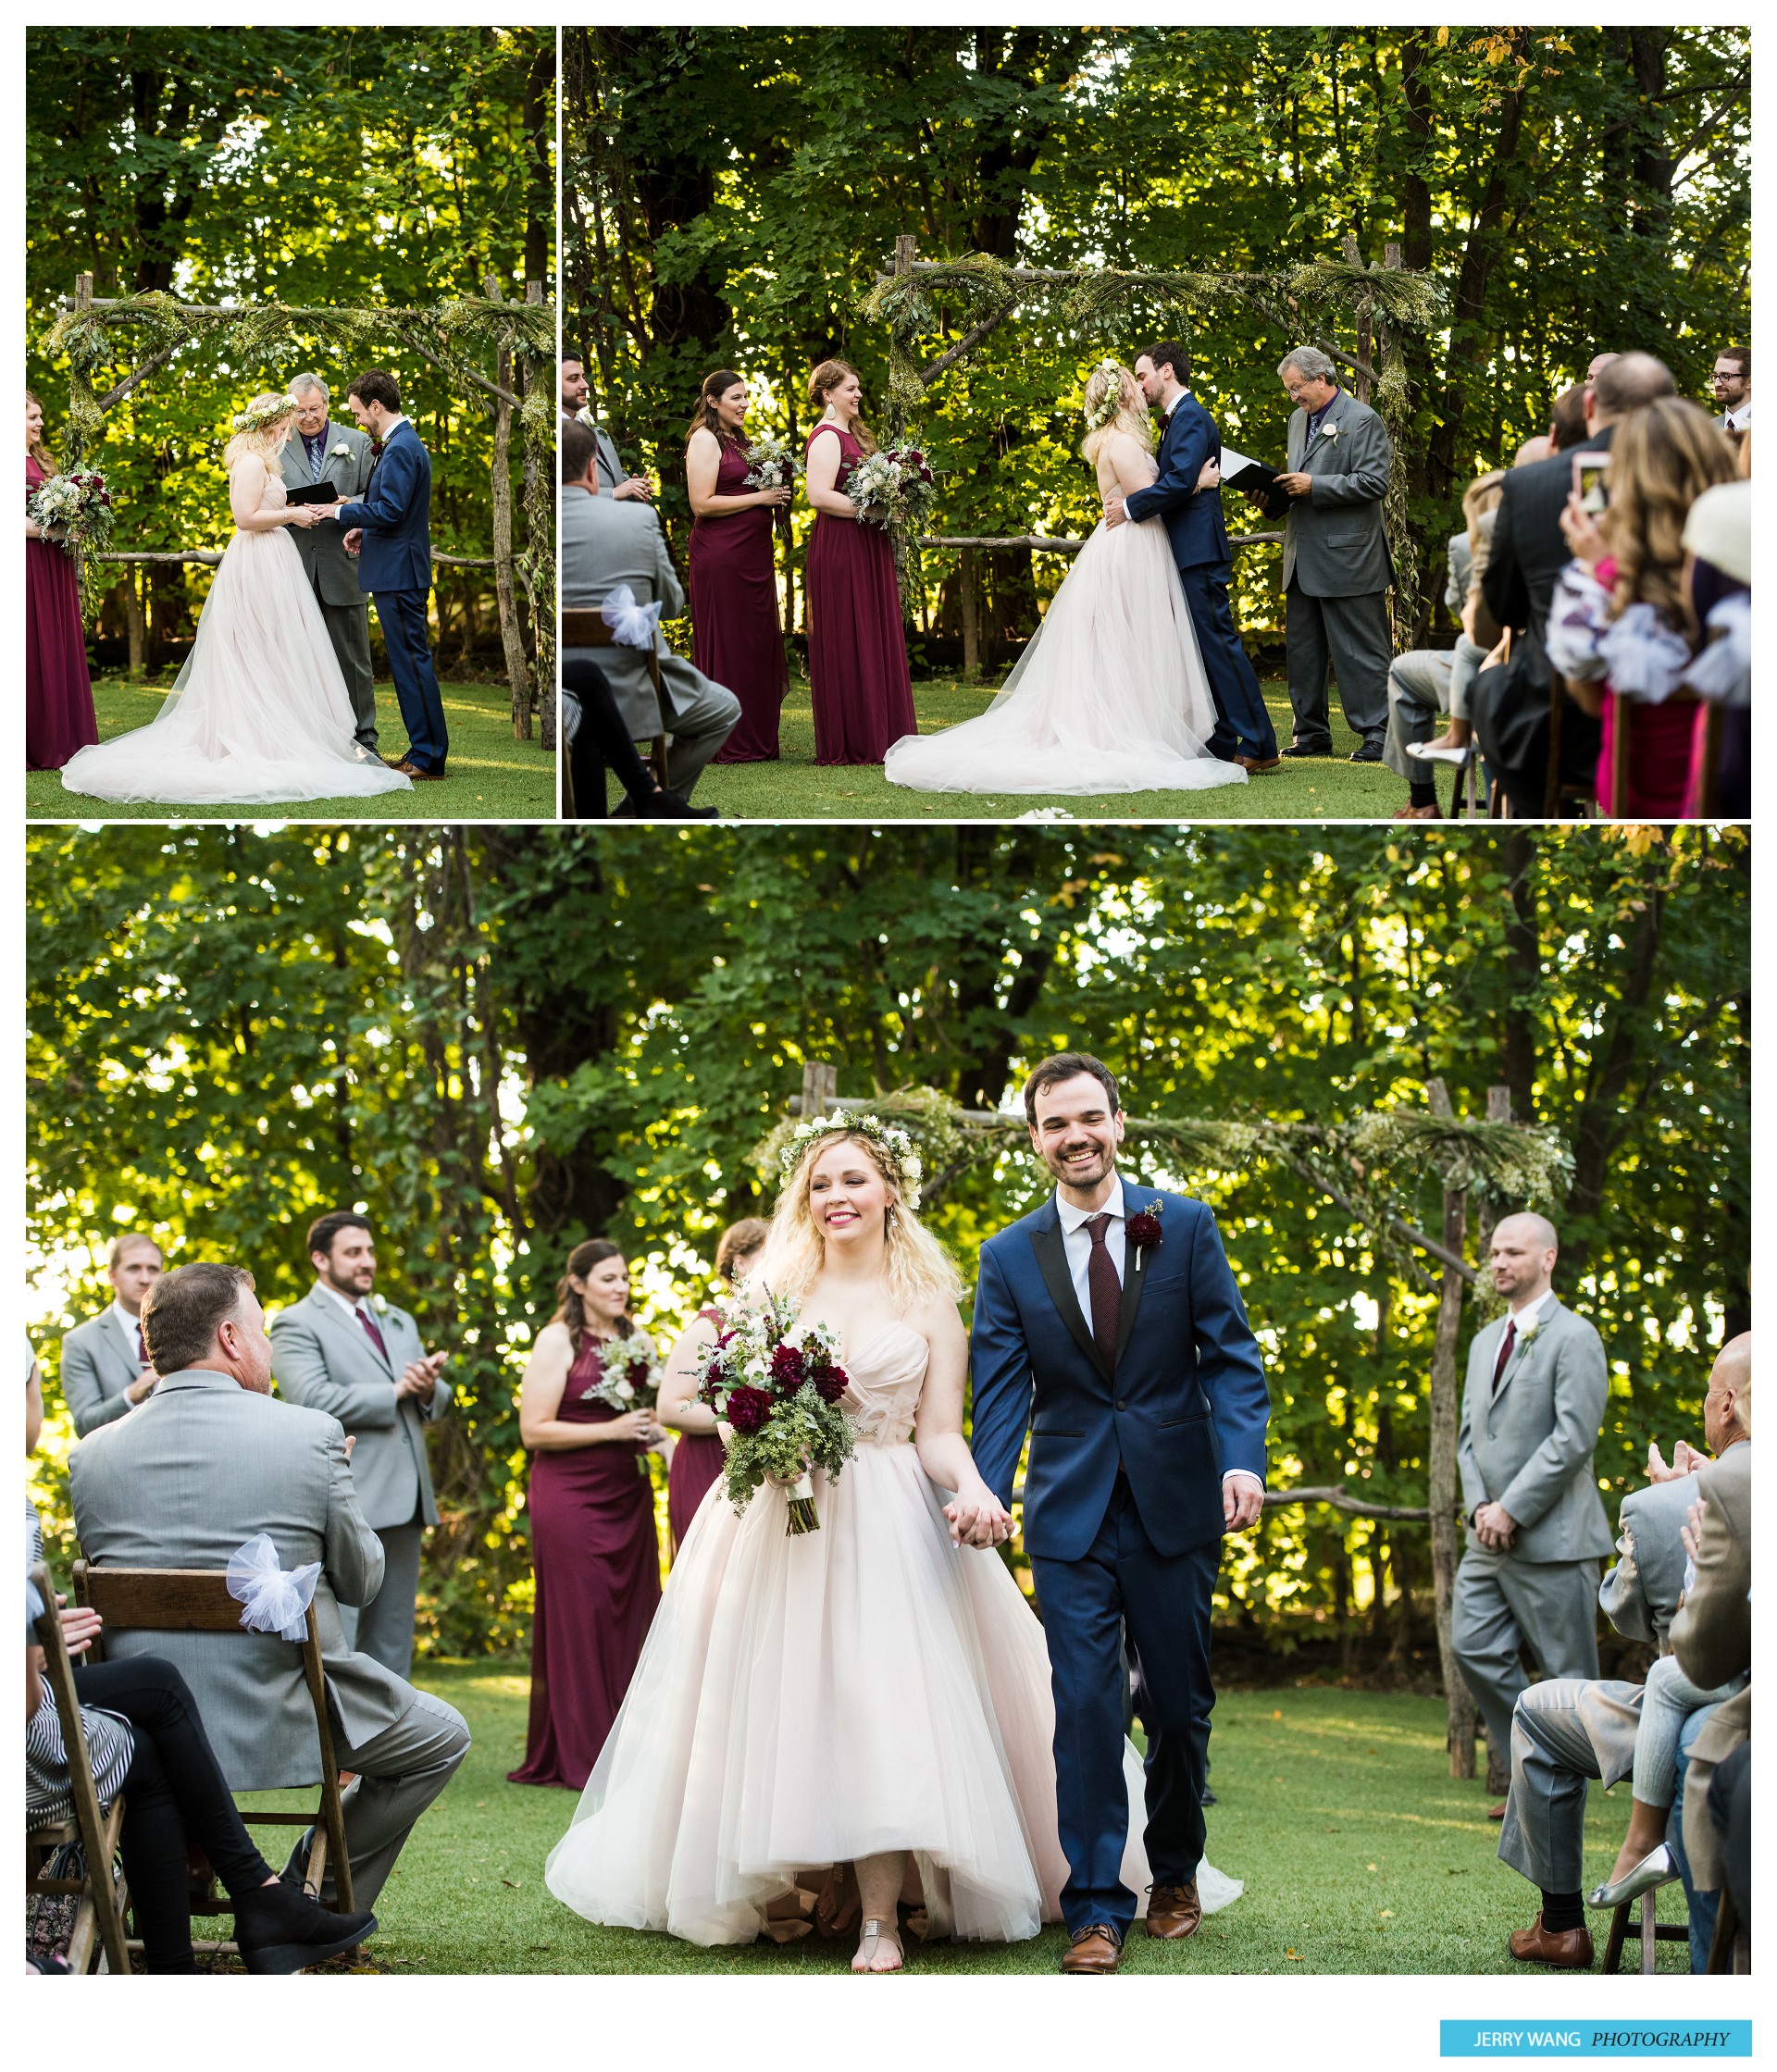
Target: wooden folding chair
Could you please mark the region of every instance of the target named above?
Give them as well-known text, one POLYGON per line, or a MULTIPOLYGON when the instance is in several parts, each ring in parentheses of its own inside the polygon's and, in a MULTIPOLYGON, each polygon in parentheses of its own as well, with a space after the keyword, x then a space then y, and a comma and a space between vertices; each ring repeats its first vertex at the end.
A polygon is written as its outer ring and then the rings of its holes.
POLYGON ((27 1838, 27 1893, 78 1895, 76 1920, 67 1956, 70 1968, 79 1975, 93 1969, 126 1976, 130 1974, 124 1921, 129 1893, 121 1872, 114 1869, 125 1804, 121 1793, 106 1810, 98 1800, 81 1706, 73 1683, 73 1670, 47 1570, 40 1565, 32 1570, 32 1581, 46 1609, 34 1623, 35 1635, 45 1655, 45 1672, 57 1715, 72 1790, 74 1818, 30 1830, 27 1838), (58 1849, 78 1840, 86 1858, 86 1875, 79 1880, 51 1878, 44 1867, 58 1849))
POLYGON ((1658 1942, 1689 1942, 1689 1923, 1659 1922, 1656 1917, 1657 1888, 1641 1893, 1639 1901, 1626 1900, 1613 1907, 1601 1970, 1606 1974, 1617 1973, 1632 1909, 1639 1906, 1640 1973, 1651 1976, 1656 1969, 1656 1950, 1658 1942))
MULTIPOLYGON (((257 1639, 241 1625, 242 1605, 229 1593, 224 1571, 135 1569, 100 1566, 77 1560, 72 1570, 77 1602, 99 1611, 106 1632, 197 1632, 257 1639)), ((301 1644, 304 1676, 314 1712, 321 1766, 320 1803, 312 1812, 241 1811, 247 1825, 314 1828, 304 1874, 305 1885, 319 1898, 330 1852, 334 1868, 334 1912, 354 1912, 349 1859, 344 1842, 340 1769, 336 1761, 315 1613, 312 1603, 305 1615, 305 1636, 301 1644)), ((192 1902, 194 1913, 230 1914, 233 1909, 212 1881, 208 1897, 192 1902)), ((232 1954, 232 1942, 195 1943, 197 1949, 232 1954)), ((103 1644, 104 1632, 93 1643, 95 1657, 103 1644)))
MULTIPOLYGON (((652 737, 650 760, 656 780, 663 789, 668 788, 667 743, 673 730, 671 716, 665 702, 658 649, 652 645, 648 650, 626 649, 629 654, 644 654, 653 688, 661 729, 652 737)), ((610 649, 619 645, 597 608, 562 610, 560 644, 563 650, 573 648, 610 649)))

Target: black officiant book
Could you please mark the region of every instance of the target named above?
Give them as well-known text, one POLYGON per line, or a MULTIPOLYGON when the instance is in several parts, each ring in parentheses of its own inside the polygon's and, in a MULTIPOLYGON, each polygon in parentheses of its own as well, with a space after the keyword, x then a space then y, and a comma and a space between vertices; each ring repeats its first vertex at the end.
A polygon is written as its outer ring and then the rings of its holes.
POLYGON ((286 502, 290 504, 323 503, 330 505, 340 497, 338 487, 327 482, 317 484, 286 485, 286 502))
POLYGON ((1270 500, 1274 485, 1280 471, 1231 449, 1224 444, 1221 459, 1221 488, 1242 493, 1255 493, 1270 500))

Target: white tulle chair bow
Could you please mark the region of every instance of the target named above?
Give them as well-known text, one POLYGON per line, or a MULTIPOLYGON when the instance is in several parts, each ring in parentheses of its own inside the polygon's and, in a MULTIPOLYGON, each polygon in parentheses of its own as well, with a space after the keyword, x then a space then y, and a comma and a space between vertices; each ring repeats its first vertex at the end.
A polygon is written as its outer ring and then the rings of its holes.
POLYGON ((616 586, 600 606, 601 616, 610 628, 617 644, 646 650, 653 647, 661 609, 659 601, 639 605, 630 586, 625 584, 616 586))
POLYGON ((261 1532, 240 1546, 229 1560, 226 1578, 228 1592, 244 1606, 240 1624, 247 1630, 276 1634, 288 1641, 302 1642, 306 1636, 305 1614, 314 1597, 322 1565, 316 1561, 289 1571, 282 1570, 275 1545, 267 1534, 261 1532))

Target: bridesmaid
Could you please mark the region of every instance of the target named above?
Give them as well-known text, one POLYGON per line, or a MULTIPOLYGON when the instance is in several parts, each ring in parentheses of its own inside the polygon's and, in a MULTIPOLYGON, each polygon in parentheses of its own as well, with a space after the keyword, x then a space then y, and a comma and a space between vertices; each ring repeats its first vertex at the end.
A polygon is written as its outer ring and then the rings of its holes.
POLYGON ((664 1436, 650 1409, 621 1413, 584 1394, 602 1375, 602 1348, 615 1340, 644 1339, 629 1318, 628 1266, 617 1246, 599 1238, 575 1247, 558 1288, 555 1315, 540 1334, 524 1375, 519 1402, 520 1437, 533 1455, 528 1500, 535 1580, 531 1692, 526 1760, 508 1780, 582 1789, 623 1700, 662 1593, 651 1483, 640 1470, 642 1453, 664 1436))
POLYGON ((791 489, 748 490, 744 427, 749 402, 746 385, 737 373, 721 369, 705 379, 690 431, 685 468, 694 521, 688 553, 695 664, 706 676, 730 689, 740 702, 740 717, 714 760, 719 763, 778 760, 778 713, 788 689, 788 671, 778 606, 773 547, 774 511, 789 503, 791 489))
POLYGON ((917 732, 892 546, 883 528, 861 523, 844 488, 851 473, 876 443, 858 416, 863 391, 856 372, 841 360, 827 360, 815 368, 809 382, 810 403, 823 413, 808 438, 806 480, 809 503, 817 515, 805 562, 809 661, 817 764, 881 763, 894 741, 917 732))
MULTIPOLYGON (((74 563, 30 517, 26 517, 26 696, 27 768, 36 770, 59 770, 80 748, 98 742, 74 563)), ((27 498, 59 470, 43 442, 43 409, 37 396, 26 391, 27 498)))
MULTIPOLYGON (((695 1400, 720 1321, 719 1310, 708 1307, 701 1310, 672 1347, 658 1408, 659 1421, 683 1434, 675 1447, 668 1480, 669 1523, 675 1557, 707 1491, 722 1475, 725 1455, 713 1410, 695 1400)), ((716 1278, 730 1289, 739 1287, 758 1259, 770 1227, 761 1219, 750 1218, 731 1225, 720 1235, 715 1255, 716 1278)))

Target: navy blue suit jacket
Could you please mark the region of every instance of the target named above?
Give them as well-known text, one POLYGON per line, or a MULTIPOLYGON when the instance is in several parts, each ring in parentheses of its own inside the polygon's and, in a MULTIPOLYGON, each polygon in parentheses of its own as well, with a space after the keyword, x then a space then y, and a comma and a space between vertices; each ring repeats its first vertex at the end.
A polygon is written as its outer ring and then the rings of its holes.
POLYGON ((1105 1516, 1121 1458, 1144 1531, 1161 1555, 1173 1557, 1223 1536, 1223 1472, 1238 1468, 1263 1479, 1269 1405, 1261 1360, 1211 1210, 1182 1196, 1123 1181, 1126 1216, 1162 1202, 1162 1241, 1143 1253, 1126 1242, 1119 1346, 1110 1367, 1100 1358, 1072 1283, 1055 1197, 986 1243, 980 1256, 971 1342, 973 1457, 990 1490, 1008 1507, 1027 1426, 1031 1433, 1024 1507, 1024 1543, 1034 1557, 1075 1561, 1087 1554, 1105 1516))
POLYGON ((404 419, 389 439, 362 501, 349 503, 339 513, 342 529, 363 528, 357 569, 362 591, 430 590, 432 577, 429 540, 430 462, 429 453, 410 421, 404 419))
POLYGON ((1158 456, 1159 473, 1154 484, 1125 498, 1125 511, 1130 521, 1142 521, 1162 513, 1176 568, 1211 566, 1231 569, 1231 556, 1220 490, 1198 491, 1197 480, 1206 458, 1221 459, 1222 440, 1213 418, 1187 391, 1179 397, 1168 418, 1158 456))

